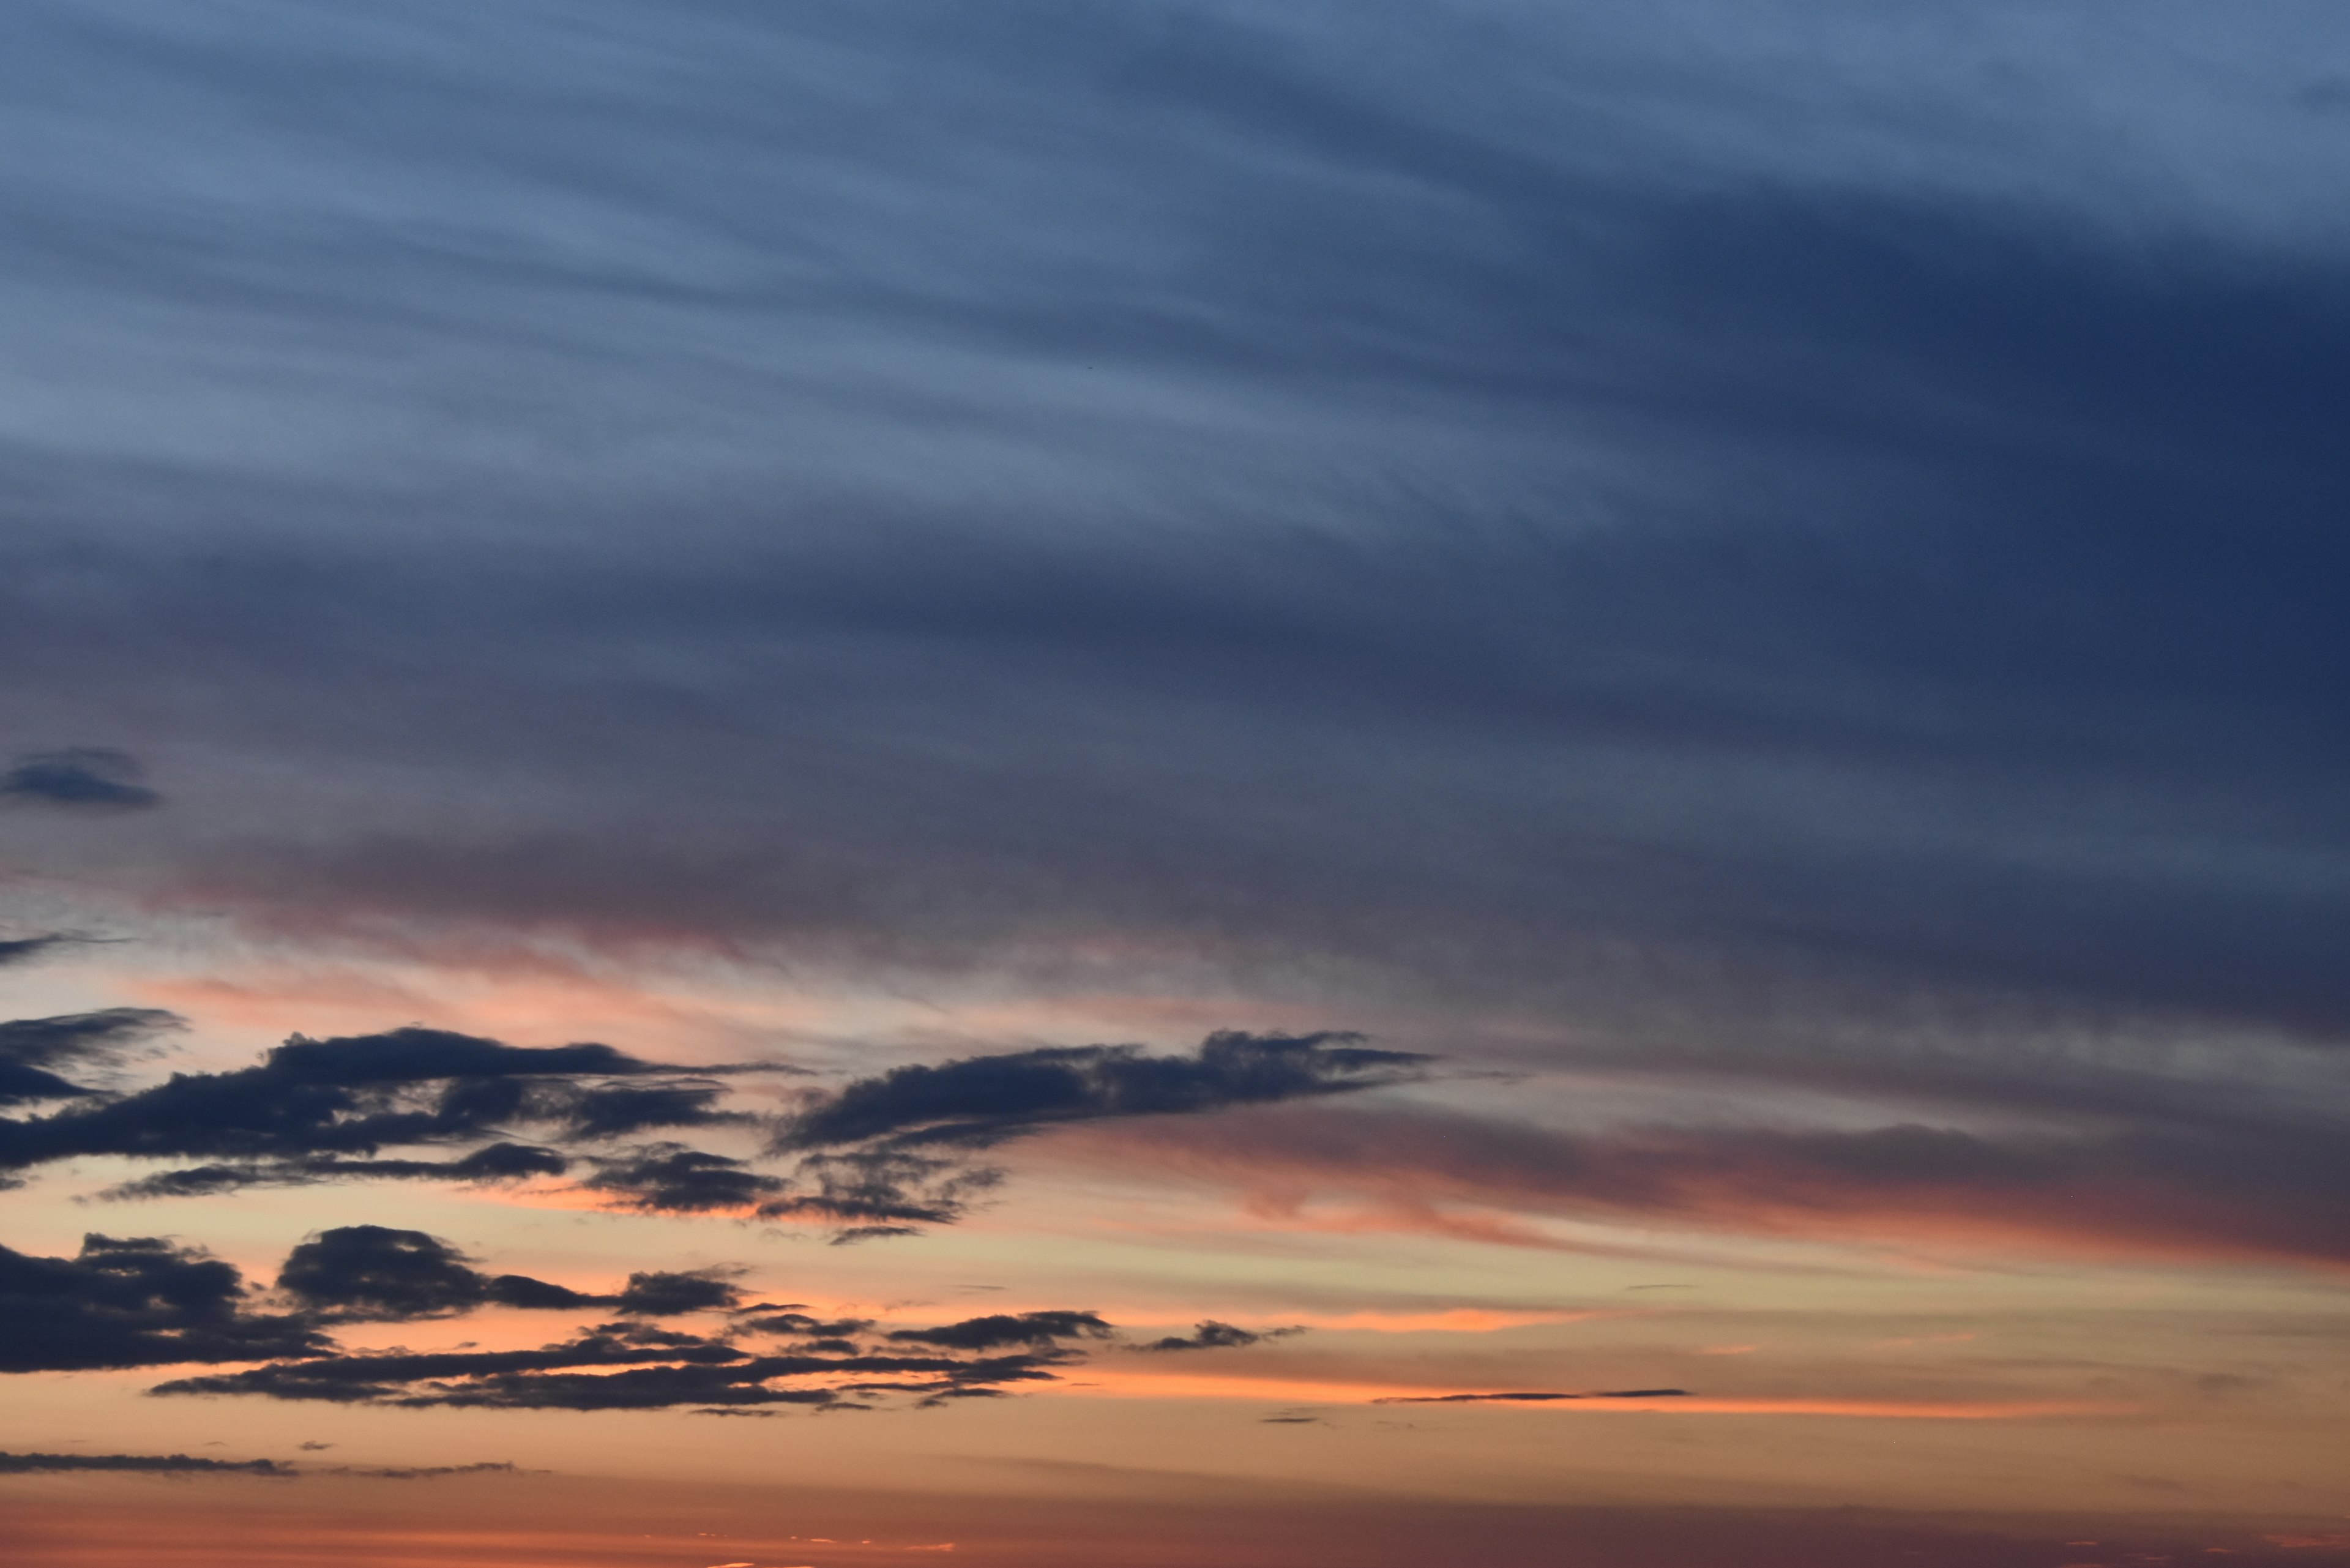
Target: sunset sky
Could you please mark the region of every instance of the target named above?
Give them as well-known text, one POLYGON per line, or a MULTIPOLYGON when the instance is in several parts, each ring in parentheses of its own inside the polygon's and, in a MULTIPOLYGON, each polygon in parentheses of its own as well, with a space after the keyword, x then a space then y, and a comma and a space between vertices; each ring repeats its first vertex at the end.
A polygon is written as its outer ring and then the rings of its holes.
POLYGON ((2159 0, 11 0, 0 43, 0 1557, 26 1568, 1624 1568, 2350 1563, 2350 9, 2159 0))

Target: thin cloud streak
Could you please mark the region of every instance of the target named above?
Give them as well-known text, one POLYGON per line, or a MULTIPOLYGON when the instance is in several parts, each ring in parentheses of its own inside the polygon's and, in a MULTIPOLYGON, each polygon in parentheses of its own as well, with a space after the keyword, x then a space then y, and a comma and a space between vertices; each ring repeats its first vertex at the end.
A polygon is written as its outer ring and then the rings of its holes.
POLYGON ((2334 1270, 2350 1265, 2350 1236, 2340 1221, 2350 1178, 2338 1129, 2236 1128, 1992 1134, 1910 1124, 1835 1131, 1751 1127, 1624 1127, 1572 1135, 1515 1122, 1427 1110, 1295 1107, 1190 1124, 1127 1128, 1116 1141, 1065 1141, 1060 1152, 1131 1170, 1140 1164, 1232 1189, 1264 1212, 1308 1216, 1317 1199, 1360 1199, 1409 1222, 1481 1210, 1739 1234, 1970 1250, 2186 1262, 2287 1262, 2334 1270))

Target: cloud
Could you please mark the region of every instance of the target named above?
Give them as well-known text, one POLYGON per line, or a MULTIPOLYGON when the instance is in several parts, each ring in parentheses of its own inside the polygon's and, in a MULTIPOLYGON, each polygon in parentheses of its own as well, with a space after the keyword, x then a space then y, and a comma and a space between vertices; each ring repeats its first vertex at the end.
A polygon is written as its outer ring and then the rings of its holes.
POLYGON ((779 1149, 816 1150, 885 1141, 895 1147, 941 1146, 980 1148, 1057 1123, 1113 1117, 1198 1113, 1229 1106, 1350 1092, 1409 1080, 1431 1059, 1422 1054, 1365 1048, 1357 1034, 1334 1032, 1291 1037, 1226 1031, 1209 1035, 1193 1057, 1150 1055, 1136 1044, 1050 1048, 893 1069, 822 1097, 786 1122, 775 1140, 779 1149))
POLYGON ((894 1343, 927 1344, 951 1349, 978 1351, 1021 1344, 1042 1348, 1064 1340, 1108 1338, 1113 1329, 1094 1313, 1065 1311, 1045 1311, 1012 1314, 991 1314, 937 1328, 893 1331, 884 1337, 894 1343))
POLYGON ((129 1044, 182 1024, 173 1013, 155 1009, 116 1008, 89 1012, 0 1022, 0 1106, 43 1100, 88 1097, 97 1092, 46 1070, 51 1066, 99 1066, 120 1063, 129 1044))
POLYGON ((144 773, 136 759, 122 752, 99 748, 77 748, 22 755, 0 777, 0 803, 32 804, 78 810, 120 811, 149 808, 161 804, 161 795, 137 782, 144 773))
POLYGON ((332 1346, 306 1316, 257 1314, 248 1309, 249 1294, 235 1266, 159 1239, 115 1239, 92 1233, 74 1259, 31 1256, 0 1247, 0 1372, 48 1371, 248 1361, 324 1354, 332 1346))
POLYGON ((35 937, 0 940, 0 968, 31 962, 57 947, 85 940, 60 933, 52 933, 35 937))
MULTIPOLYGON (((204 1475, 249 1474, 292 1480, 317 1474, 406 1480, 472 1475, 523 1473, 514 1463, 487 1461, 453 1465, 410 1467, 331 1467, 322 1469, 306 1469, 271 1459, 236 1461, 183 1456, 102 1454, 78 1455, 0 1453, 0 1474, 47 1473, 81 1471, 204 1475)), ((304 1443, 304 1449, 322 1449, 332 1445, 304 1443)))
POLYGON ((841 1223, 837 1240, 916 1233, 921 1224, 951 1224, 967 1213, 970 1199, 1000 1184, 1003 1173, 990 1168, 972 1168, 958 1160, 885 1144, 878 1147, 804 1155, 795 1169, 795 1180, 814 1183, 816 1190, 762 1203, 758 1213, 770 1218, 814 1219, 841 1223))
MULTIPOLYGON (((876 1396, 906 1395, 923 1407, 953 1399, 998 1396, 1017 1386, 1054 1381, 1078 1355, 1055 1340, 1092 1334, 1092 1314, 1036 1314, 1076 1325, 1066 1335, 1032 1327, 1033 1338, 1006 1341, 1044 1346, 1013 1355, 923 1355, 871 1351, 845 1339, 804 1343, 780 1354, 756 1355, 725 1340, 656 1329, 642 1324, 608 1324, 540 1350, 333 1355, 277 1363, 236 1373, 175 1379, 151 1390, 158 1395, 252 1395, 281 1400, 420 1407, 598 1410, 689 1407, 720 1413, 754 1412, 766 1407, 850 1408, 876 1396)), ((767 1331, 797 1334, 798 1324, 787 1319, 767 1331)))
POLYGON ((724 1084, 590 1044, 534 1049, 419 1027, 326 1041, 294 1035, 254 1068, 184 1075, 123 1096, 102 1096, 29 1064, 99 1055, 116 1040, 172 1023, 169 1014, 123 1011, 0 1025, 0 1088, 15 1045, 23 1091, 94 1101, 45 1116, 0 1121, 0 1173, 86 1154, 216 1158, 120 1182, 101 1195, 114 1200, 195 1197, 251 1188, 368 1179, 499 1182, 563 1175, 582 1157, 593 1167, 578 1189, 640 1212, 726 1212, 833 1223, 844 1242, 957 1221, 1002 1173, 970 1162, 970 1154, 1055 1125, 1201 1112, 1357 1091, 1418 1078, 1430 1057, 1367 1048, 1347 1034, 1211 1034, 1194 1055, 1155 1056, 1132 1044, 1036 1050, 905 1067, 811 1096, 777 1127, 767 1152, 798 1156, 791 1177, 763 1171, 749 1161, 664 1139, 602 1154, 594 1148, 646 1127, 743 1126, 757 1118, 722 1107, 724 1084), (383 1147, 477 1144, 452 1158, 380 1158, 383 1147), (526 1127, 579 1151, 515 1142, 502 1135, 526 1127))
POLYGON ((368 1159, 308 1157, 244 1165, 213 1165, 178 1168, 116 1185, 99 1195, 109 1200, 194 1197, 263 1186, 304 1186, 340 1180, 416 1179, 479 1184, 561 1176, 569 1169, 570 1160, 556 1150, 500 1141, 452 1160, 368 1159))
POLYGON ((1087 1157, 1112 1158, 1128 1171, 1149 1165, 1236 1186, 1270 1210, 1296 1212, 1321 1197, 1366 1205, 1404 1225, 1439 1222, 1446 1214, 1486 1209, 1655 1227, 1904 1244, 2198 1261, 2262 1259, 2338 1267, 2350 1262, 2350 1173, 2340 1127, 2319 1114, 2305 1120, 1995 1130, 1908 1124, 1814 1128, 1745 1125, 1624 1126, 1571 1134, 1513 1121, 1427 1109, 1285 1107, 1212 1122, 1155 1127, 1087 1157))
POLYGON ((1191 1336, 1167 1336, 1132 1348, 1147 1352, 1176 1352, 1223 1348, 1237 1348, 1255 1345, 1267 1338, 1284 1337, 1305 1332, 1303 1328, 1291 1327, 1259 1332, 1247 1330, 1214 1320, 1204 1320, 1196 1325, 1194 1332, 1191 1336))
POLYGON ((1193 1056, 1151 1055, 1138 1044, 1050 1048, 902 1066, 815 1096, 779 1127, 771 1147, 801 1155, 796 1175, 816 1184, 816 1192, 771 1199, 759 1211, 771 1217, 812 1217, 850 1222, 844 1240, 865 1234, 902 1234, 914 1225, 951 1223, 966 1213, 971 1197, 997 1184, 1001 1172, 966 1163, 969 1154, 1058 1125, 1124 1118, 1200 1114, 1235 1106, 1331 1096, 1408 1082, 1423 1075, 1430 1056, 1367 1048, 1357 1034, 1332 1032, 1288 1037, 1226 1031, 1209 1035, 1193 1056))
POLYGON ((543 1310, 613 1309, 632 1316, 659 1316, 734 1308, 741 1301, 739 1291, 717 1272, 632 1272, 624 1290, 613 1294, 588 1294, 523 1275, 483 1273, 449 1243, 424 1232, 363 1225, 328 1230, 296 1246, 277 1276, 276 1286, 325 1322, 401 1321, 461 1314, 489 1305, 543 1310))
POLYGON ((707 1311, 736 1311, 741 1305, 741 1291, 720 1271, 707 1270, 686 1272, 632 1272, 625 1287, 611 1302, 618 1310, 629 1315, 665 1316, 707 1311))
POLYGON ((300 1473, 279 1462, 267 1459, 234 1461, 175 1455, 77 1454, 0 1453, 0 1474, 43 1473, 79 1471, 186 1474, 249 1474, 290 1478, 300 1473))
POLYGON ((337 1467, 327 1473, 369 1478, 406 1480, 446 1478, 455 1476, 525 1473, 515 1463, 503 1461, 480 1461, 466 1464, 410 1467, 337 1467))
POLYGON ((785 1190, 787 1181, 755 1170, 744 1161, 667 1142, 640 1147, 623 1156, 597 1160, 597 1173, 580 1182, 583 1189, 612 1198, 623 1206, 646 1211, 686 1213, 734 1210, 756 1204, 785 1190))
MULTIPOLYGON (((182 1196, 267 1183, 296 1185, 372 1177, 492 1181, 559 1173, 568 1164, 563 1155, 496 1137, 515 1126, 537 1126, 553 1137, 592 1142, 651 1126, 710 1126, 741 1119, 713 1108, 719 1085, 593 1043, 535 1048, 411 1026, 372 1035, 316 1040, 297 1034, 269 1052, 259 1066, 223 1073, 175 1075, 165 1083, 41 1117, 0 1121, 0 1172, 83 1155, 111 1154, 150 1158, 228 1156, 235 1161, 139 1179, 114 1189, 117 1197, 182 1196), (365 1159, 385 1147, 466 1143, 494 1140, 451 1162, 365 1159)), ((88 1050, 130 1033, 160 1026, 167 1015, 126 1011, 76 1019, 21 1022, 26 1051, 88 1050)))

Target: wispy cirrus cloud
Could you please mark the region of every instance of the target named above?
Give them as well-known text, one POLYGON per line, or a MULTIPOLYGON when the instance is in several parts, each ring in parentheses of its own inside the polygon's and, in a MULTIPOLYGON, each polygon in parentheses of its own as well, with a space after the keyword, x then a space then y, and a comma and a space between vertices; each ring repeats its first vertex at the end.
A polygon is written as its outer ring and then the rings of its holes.
POLYGON ((1228 1185, 1267 1211, 1305 1212, 1319 1199, 1390 1212, 1400 1224, 1482 1210, 1724 1233, 2183 1262, 2279 1261, 2337 1269, 2350 1264, 2350 1234, 2341 1218, 2350 1182, 2340 1128, 2320 1122, 2006 1131, 1906 1124, 1860 1128, 1742 1125, 1621 1126, 1575 1134, 1509 1120, 1427 1109, 1285 1107, 1207 1123, 1130 1128, 1115 1146, 1076 1153, 1228 1185))

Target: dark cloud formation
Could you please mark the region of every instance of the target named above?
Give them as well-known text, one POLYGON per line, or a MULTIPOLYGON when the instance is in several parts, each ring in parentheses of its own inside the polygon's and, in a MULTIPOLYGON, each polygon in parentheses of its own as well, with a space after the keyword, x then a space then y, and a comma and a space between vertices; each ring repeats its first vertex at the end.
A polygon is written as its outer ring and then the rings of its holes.
POLYGON ((1209 1035, 1194 1056, 1152 1056, 1139 1045, 1104 1045, 1036 1050, 898 1068, 826 1096, 789 1120, 775 1139, 779 1149, 816 1150, 849 1145, 940 1146, 983 1148, 1054 1123, 1127 1116, 1195 1113, 1230 1106, 1341 1093, 1403 1081, 1429 1064, 1425 1055, 1366 1048, 1357 1033, 1329 1033, 1291 1037, 1226 1031, 1209 1035))
MULTIPOLYGON (((716 1311, 745 1315, 741 1292, 723 1270, 633 1272, 619 1291, 592 1294, 520 1274, 483 1272, 447 1241, 421 1231, 363 1225, 326 1230, 294 1247, 275 1281, 291 1312, 263 1312, 234 1265, 156 1238, 121 1240, 91 1233, 76 1259, 34 1257, 0 1248, 0 1373, 333 1357, 338 1350, 326 1331, 343 1324, 453 1317, 488 1307, 611 1313, 637 1321, 716 1311)), ((741 1332, 854 1334, 868 1326, 859 1321, 827 1324, 789 1315, 740 1324, 741 1332)), ((659 1331, 640 1321, 608 1325, 608 1332, 661 1342, 659 1331)))
POLYGON ((158 1009, 115 1008, 83 1013, 0 1022, 0 1106, 45 1100, 87 1097, 96 1093, 47 1069, 110 1065, 120 1061, 127 1045, 182 1024, 176 1015, 158 1009))
POLYGON ((906 1067, 810 1096, 774 1130, 767 1153, 797 1157, 790 1177, 760 1169, 751 1161, 666 1140, 597 1152, 647 1128, 740 1127, 756 1118, 722 1107, 726 1085, 590 1044, 534 1048, 418 1027, 327 1041, 295 1035, 253 1068, 185 1075, 124 1095, 102 1095, 46 1067, 106 1060, 123 1042, 176 1023, 165 1012, 120 1011, 0 1024, 0 1099, 70 1098, 90 1102, 42 1116, 0 1120, 0 1175, 79 1155, 214 1158, 120 1182, 101 1195, 112 1200, 197 1197, 252 1188, 373 1179, 489 1183, 564 1176, 583 1158, 593 1168, 577 1185, 621 1208, 660 1213, 736 1213, 832 1224, 837 1242, 915 1233, 920 1226, 953 1223, 1002 1174, 970 1158, 975 1153, 1055 1125, 1180 1115, 1331 1096, 1409 1081, 1424 1073, 1432 1057, 1367 1047, 1356 1034, 1211 1034, 1193 1055, 1155 1055, 1134 1044, 1031 1050, 906 1067), (476 1145, 451 1158, 383 1157, 383 1148, 476 1145), (559 1147, 513 1141, 515 1129, 535 1130, 559 1147))
POLYGON ((1290 1336, 1305 1331, 1295 1327, 1261 1331, 1252 1331, 1214 1320, 1204 1320, 1197 1324, 1192 1334, 1167 1336, 1132 1347, 1143 1352, 1179 1352, 1211 1349, 1244 1347, 1257 1344, 1265 1339, 1290 1336))
POLYGON ((783 1179, 756 1171, 743 1161, 671 1142, 641 1147, 621 1157, 599 1160, 596 1174, 582 1180, 581 1187, 609 1197, 623 1206, 648 1211, 685 1213, 734 1210, 772 1199, 790 1185, 783 1179))
POLYGON ((122 752, 99 748, 77 748, 24 755, 0 774, 0 803, 27 804, 81 810, 109 811, 137 810, 161 805, 162 796, 138 782, 144 774, 136 759, 122 752))
POLYGON ((885 1336, 893 1343, 925 1344, 955 1350, 980 1351, 1017 1345, 1043 1347, 1062 1340, 1109 1337, 1113 1328, 1094 1314, 1066 1311, 1045 1311, 1012 1314, 989 1314, 938 1328, 892 1331, 885 1336))
POLYGON ((1014 1338, 963 1324, 929 1332, 944 1339, 893 1333, 892 1342, 976 1350, 1019 1343, 1030 1348, 1010 1355, 923 1354, 862 1347, 846 1333, 806 1340, 802 1328, 862 1330, 863 1323, 822 1324, 791 1315, 745 1331, 785 1334, 802 1342, 775 1354, 755 1354, 726 1340, 662 1330, 639 1323, 604 1324, 571 1340, 528 1351, 332 1355, 277 1363, 236 1373, 175 1379, 152 1390, 161 1395, 251 1395, 283 1400, 419 1407, 598 1410, 689 1407, 722 1414, 754 1413, 769 1407, 860 1408, 873 1397, 902 1394, 922 1407, 962 1398, 996 1397, 1021 1385, 1052 1381, 1080 1356, 1061 1341, 1098 1337, 1108 1328, 1092 1313, 1026 1314, 1014 1338))
MULTIPOLYGON (((32 1119, 0 1119, 0 1173, 84 1155, 110 1154, 149 1158, 227 1156, 232 1161, 161 1173, 115 1188, 115 1198, 187 1196, 255 1185, 367 1179, 496 1181, 559 1174, 569 1166, 565 1155, 500 1137, 516 1127, 531 1127, 556 1138, 593 1142, 651 1127, 729 1125, 745 1118, 715 1108, 722 1085, 594 1044, 533 1048, 413 1026, 375 1034, 318 1041, 297 1035, 269 1052, 261 1065, 224 1073, 175 1075, 163 1084, 32 1119), (483 1143, 452 1160, 374 1159, 385 1147, 483 1143)), ((0 1024, 0 1063, 32 1064, 83 1056, 170 1023, 166 1014, 119 1009, 113 1012, 0 1024)))
POLYGON ((0 1474, 68 1472, 77 1471, 158 1473, 185 1475, 250 1474, 275 1477, 293 1477, 299 1472, 281 1463, 267 1459, 235 1461, 176 1455, 159 1455, 0 1453, 0 1474))
POLYGON ((99 1195, 111 1200, 192 1197, 263 1186, 302 1186, 343 1180, 391 1179, 442 1180, 475 1184, 561 1176, 568 1170, 571 1160, 554 1149, 500 1141, 452 1160, 364 1159, 314 1157, 247 1164, 181 1168, 117 1185, 99 1195))
POLYGON ((812 1098, 774 1135, 773 1150, 799 1154, 798 1176, 817 1190, 769 1200, 758 1211, 771 1217, 816 1218, 842 1222, 841 1240, 906 1233, 922 1224, 951 1223, 966 1213, 970 1197, 998 1183, 1000 1171, 968 1164, 968 1155, 1061 1124, 1189 1114, 1348 1093, 1409 1081, 1422 1075, 1433 1058, 1422 1054, 1367 1048, 1356 1034, 1332 1032, 1289 1037, 1224 1031, 1207 1036, 1194 1055, 1152 1055, 1137 1044, 1042 1049, 904 1066, 812 1098))
POLYGON ((58 947, 84 940, 60 933, 52 933, 34 937, 0 940, 0 968, 31 962, 58 947))
POLYGON ((544 1310, 612 1309, 631 1316, 663 1316, 737 1307, 741 1293, 723 1276, 710 1272, 642 1272, 632 1273, 621 1293, 593 1295, 522 1275, 481 1273, 459 1250, 426 1232, 363 1225, 329 1230, 296 1246, 277 1275, 276 1287, 326 1322, 400 1321, 462 1314, 490 1305, 544 1310))
POLYGON ((242 1362, 325 1354, 332 1345, 306 1315, 256 1313, 235 1266, 158 1239, 119 1240, 91 1233, 74 1260, 32 1256, 0 1248, 0 1372, 73 1370, 200 1363, 242 1362))

